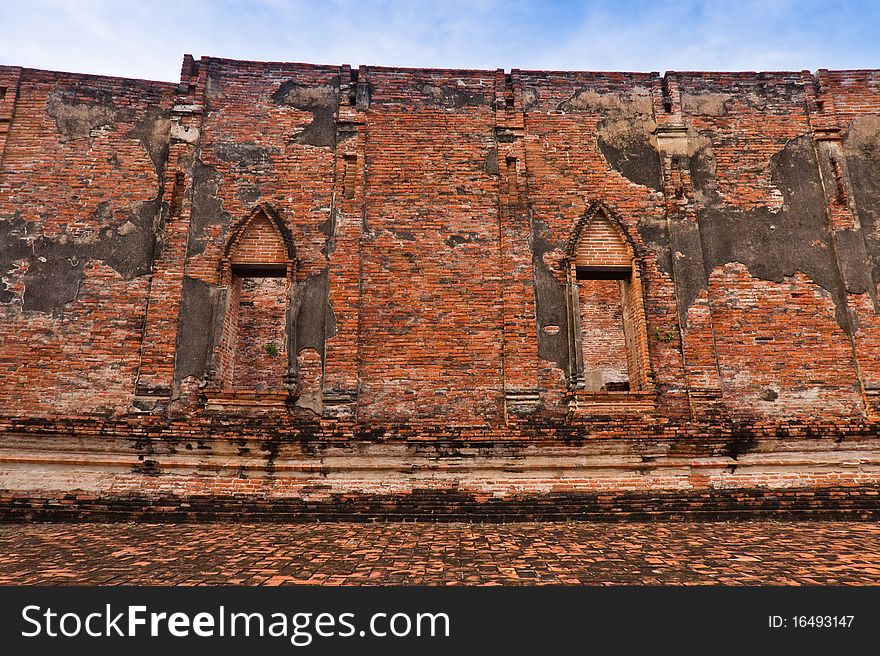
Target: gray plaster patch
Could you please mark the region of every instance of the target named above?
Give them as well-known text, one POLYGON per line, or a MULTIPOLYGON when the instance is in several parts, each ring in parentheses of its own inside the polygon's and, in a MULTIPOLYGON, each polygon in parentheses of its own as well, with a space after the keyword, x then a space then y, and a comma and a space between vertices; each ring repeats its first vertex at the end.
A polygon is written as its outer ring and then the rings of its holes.
POLYGON ((114 103, 112 95, 105 91, 82 88, 51 91, 48 95, 46 106, 47 114, 52 117, 61 136, 61 141, 66 142, 78 139, 87 139, 92 137, 95 130, 113 125, 118 121, 130 115, 130 111, 120 112, 114 103))
POLYGON ((152 227, 156 205, 151 201, 142 203, 137 210, 111 210, 109 203, 101 203, 93 213, 92 222, 105 225, 100 231, 74 239, 67 235, 51 239, 41 236, 27 242, 18 241, 10 250, 19 252, 19 257, 27 257, 28 265, 25 277, 24 309, 60 313, 64 305, 75 299, 83 278, 85 263, 89 260, 101 260, 126 279, 132 279, 149 273, 151 269, 154 238, 152 227))
POLYGON ((656 125, 653 119, 653 104, 649 87, 638 87, 628 92, 615 93, 599 92, 587 87, 578 90, 570 97, 557 105, 557 110, 567 113, 585 112, 599 115, 601 119, 597 125, 598 133, 597 141, 600 150, 612 168, 632 182, 657 190, 661 190, 660 159, 652 135, 656 125))
POLYGON ((487 151, 483 166, 484 172, 489 175, 499 175, 498 160, 498 152, 496 148, 489 148, 487 151))
POLYGON ((334 238, 337 221, 337 213, 339 210, 334 208, 333 212, 328 217, 326 220, 318 224, 318 230, 329 239, 334 238))
POLYGON ((490 99, 486 93, 459 86, 439 85, 425 82, 417 87, 424 99, 430 104, 445 108, 457 108, 490 105, 490 99))
MULTIPOLYGON (((848 127, 843 143, 852 190, 854 205, 856 209, 869 261, 863 279, 872 294, 877 309, 876 286, 880 278, 880 115, 864 115, 853 120, 848 127)), ((843 239, 855 239, 846 235, 843 239)))
POLYGON ((672 267, 670 246, 666 223, 665 219, 655 219, 649 216, 646 216, 638 220, 636 227, 642 241, 649 250, 654 253, 660 269, 670 276, 672 267))
POLYGON ((307 86, 291 80, 282 83, 270 99, 277 105, 288 106, 312 113, 313 117, 312 122, 293 136, 292 142, 319 147, 331 147, 335 144, 336 134, 336 112, 338 104, 339 79, 336 75, 329 84, 307 86))
POLYGON ((713 116, 718 117, 727 115, 727 103, 733 97, 728 94, 710 92, 706 93, 690 93, 682 90, 681 99, 682 109, 683 113, 692 116, 713 116))
POLYGON ((557 105, 557 109, 567 113, 580 111, 608 115, 612 114, 652 116, 653 112, 653 102, 648 88, 636 88, 631 91, 623 93, 600 93, 586 87, 578 90, 567 99, 557 105))
POLYGON ((708 286, 708 281, 705 261, 701 240, 699 223, 684 217, 677 217, 669 221, 669 236, 672 253, 668 262, 666 272, 672 275, 674 266, 675 291, 680 325, 686 327, 688 320, 688 311, 695 300, 708 286))
POLYGON ((227 226, 232 224, 232 218, 223 208, 218 192, 221 184, 222 178, 213 166, 207 165, 197 159, 193 165, 193 196, 190 223, 189 237, 187 247, 187 258, 203 253, 207 243, 206 231, 209 226, 218 225, 223 225, 227 226))
POLYGON ((244 170, 265 173, 271 170, 272 157, 278 154, 278 149, 273 147, 264 147, 252 142, 219 142, 211 145, 211 150, 218 159, 235 165, 239 168, 244 170))
POLYGON ((84 278, 85 258, 54 251, 48 246, 48 241, 41 238, 37 241, 38 251, 47 254, 35 257, 30 263, 25 278, 25 291, 23 301, 23 310, 41 312, 60 315, 66 305, 76 300, 84 278))
POLYGON ((613 169, 634 183, 657 190, 661 190, 660 165, 660 155, 651 140, 651 134, 655 126, 654 121, 632 117, 603 120, 599 123, 598 145, 604 156, 613 169))
POLYGON ((29 234, 29 225, 17 211, 15 214, 4 220, 0 220, 0 303, 6 304, 14 300, 15 294, 9 290, 9 283, 4 278, 8 280, 13 271, 16 262, 23 259, 28 259, 33 253, 31 238, 29 234))
POLYGON ((212 345, 212 327, 218 292, 218 288, 185 275, 182 290, 179 331, 177 340, 175 368, 175 383, 178 384, 190 375, 199 378, 205 375, 212 345))
MULTIPOLYGON (((837 323, 846 331, 850 330, 846 304, 846 294, 831 245, 829 224, 824 207, 824 195, 810 135, 804 135, 791 140, 771 158, 771 179, 784 198, 781 209, 764 208, 744 209, 724 204, 715 187, 713 156, 710 149, 702 149, 693 156, 691 166, 694 184, 708 203, 697 212, 706 271, 712 271, 730 262, 741 262, 755 278, 779 283, 800 270, 829 293, 835 303, 837 323)), ((694 274, 688 276, 692 284, 676 280, 682 316, 686 316, 687 311, 706 284, 694 274)), ((688 256, 697 257, 698 247, 695 243, 689 250, 688 256)))
POLYGON ((558 282, 544 260, 544 254, 563 248, 565 245, 555 244, 548 240, 547 236, 551 234, 547 225, 538 219, 533 219, 532 226, 533 258, 532 256, 535 285, 537 326, 554 325, 560 328, 558 332, 550 333, 543 331, 538 331, 538 353, 540 358, 555 363, 563 372, 568 370, 568 326, 566 292, 566 286, 558 282))
POLYGON ((85 264, 90 260, 102 261, 127 280, 146 275, 151 271, 155 238, 153 226, 158 207, 157 201, 146 201, 131 209, 112 209, 109 202, 100 203, 92 214, 91 223, 104 226, 98 231, 79 236, 63 235, 57 238, 28 235, 29 226, 18 214, 0 223, 0 277, 6 277, 11 271, 13 262, 24 258, 27 262, 24 283, 23 310, 51 313, 57 315, 62 313, 65 305, 75 300, 83 281, 85 264))
POLYGON ((329 338, 335 335, 335 316, 331 319, 332 312, 328 303, 329 287, 329 269, 324 269, 318 274, 310 277, 303 283, 299 292, 299 301, 296 319, 296 343, 297 353, 309 348, 316 350, 323 359, 325 336, 329 338))
POLYGON ((138 139, 144 149, 149 156, 160 180, 162 179, 167 159, 170 136, 170 111, 154 106, 149 106, 146 111, 144 116, 136 122, 126 137, 138 139))
POLYGON ((540 103, 540 95, 537 89, 531 87, 527 87, 523 89, 522 95, 523 111, 527 113, 538 107, 540 103))
POLYGON ((416 237, 412 232, 404 230, 396 229, 390 226, 387 229, 395 238, 406 241, 416 241, 416 237))
POLYGON ((445 242, 451 249, 463 244, 481 242, 486 241, 479 234, 471 232, 464 234, 454 234, 449 236, 445 241, 445 242))
POLYGON ((241 184, 236 190, 236 197, 244 207, 248 207, 255 206, 262 197, 262 192, 259 185, 253 184, 241 184))

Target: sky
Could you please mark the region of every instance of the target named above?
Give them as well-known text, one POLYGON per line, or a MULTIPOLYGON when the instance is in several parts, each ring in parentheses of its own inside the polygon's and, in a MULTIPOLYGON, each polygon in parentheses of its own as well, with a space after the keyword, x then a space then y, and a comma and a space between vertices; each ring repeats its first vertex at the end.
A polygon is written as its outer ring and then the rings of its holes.
POLYGON ((137 0, 0 0, 0 64, 177 82, 183 54, 253 60, 409 67, 623 71, 743 70, 748 71, 880 68, 880 0, 720 0, 712 1, 566 0, 327 0, 312 2, 297 0, 137 0))

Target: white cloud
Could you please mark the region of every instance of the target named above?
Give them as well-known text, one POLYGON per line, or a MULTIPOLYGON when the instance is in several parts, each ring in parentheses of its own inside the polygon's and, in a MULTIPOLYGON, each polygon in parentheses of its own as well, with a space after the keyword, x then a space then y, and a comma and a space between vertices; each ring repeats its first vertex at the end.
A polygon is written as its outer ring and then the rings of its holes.
POLYGON ((878 49, 872 30, 880 12, 873 3, 842 0, 832 3, 813 1, 647 2, 606 0, 587 3, 484 0, 418 1, 326 0, 320 3, 282 0, 110 2, 106 0, 6 0, 0 7, 0 64, 176 81, 183 53, 245 59, 421 67, 506 68, 601 70, 789 70, 877 66, 878 49))

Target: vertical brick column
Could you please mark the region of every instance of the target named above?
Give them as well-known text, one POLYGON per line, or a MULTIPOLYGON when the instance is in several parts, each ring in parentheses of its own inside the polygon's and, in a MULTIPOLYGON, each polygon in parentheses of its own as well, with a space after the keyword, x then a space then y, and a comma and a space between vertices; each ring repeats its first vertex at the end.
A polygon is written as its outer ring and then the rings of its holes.
POLYGON ((826 203, 825 207, 829 222, 832 247, 843 287, 846 292, 846 330, 850 339, 859 382, 868 417, 875 420, 880 418, 880 360, 875 356, 880 343, 880 323, 878 301, 874 296, 876 287, 869 265, 870 259, 863 230, 853 199, 852 186, 842 141, 844 131, 841 124, 827 78, 827 71, 819 70, 815 77, 805 70, 802 75, 807 113, 826 203))
POLYGON ((155 254, 135 395, 135 408, 146 409, 157 407, 157 401, 170 397, 172 392, 176 345, 192 200, 192 177, 193 163, 198 154, 206 73, 190 55, 185 55, 183 64, 180 83, 171 116, 170 143, 163 184, 164 202, 161 209, 164 219, 155 254))
POLYGON ((361 255, 363 228, 365 217, 366 153, 367 138, 366 127, 369 92, 366 66, 355 72, 345 65, 340 72, 341 83, 339 97, 335 155, 335 179, 332 204, 333 230, 329 242, 329 303, 335 318, 335 335, 326 339, 322 403, 324 416, 351 418, 355 415, 358 395, 359 337, 361 298, 361 255))
POLYGON ((21 67, 0 67, 0 165, 3 164, 6 144, 10 127, 13 119, 21 73, 21 67))
POLYGON ((661 173, 672 260, 672 270, 678 308, 682 358, 692 416, 705 416, 719 411, 722 388, 715 343, 714 330, 700 230, 693 198, 688 141, 688 132, 682 112, 679 83, 674 75, 669 74, 662 80, 656 81, 653 95, 657 145, 661 158, 661 173), (684 297, 694 288, 703 290, 692 301, 688 310, 684 297))
POLYGON ((539 405, 537 354, 538 350, 534 280, 530 239, 531 232, 529 216, 525 150, 523 142, 524 122, 521 85, 517 84, 515 69, 507 76, 503 70, 497 70, 495 80, 495 130, 499 187, 499 255, 502 279, 503 345, 503 369, 505 400, 505 415, 527 413, 537 410, 539 405))

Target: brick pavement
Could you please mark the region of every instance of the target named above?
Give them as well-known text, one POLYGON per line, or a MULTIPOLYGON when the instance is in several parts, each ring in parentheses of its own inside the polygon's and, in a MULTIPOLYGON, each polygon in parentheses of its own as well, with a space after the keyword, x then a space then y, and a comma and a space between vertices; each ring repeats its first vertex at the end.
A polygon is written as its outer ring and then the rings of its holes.
POLYGON ((880 526, 874 523, 840 522, 784 522, 768 520, 730 523, 603 523, 435 524, 420 523, 208 524, 60 524, 0 525, 0 584, 149 584, 153 585, 230 584, 265 585, 294 584, 601 584, 880 584, 880 526))

